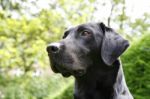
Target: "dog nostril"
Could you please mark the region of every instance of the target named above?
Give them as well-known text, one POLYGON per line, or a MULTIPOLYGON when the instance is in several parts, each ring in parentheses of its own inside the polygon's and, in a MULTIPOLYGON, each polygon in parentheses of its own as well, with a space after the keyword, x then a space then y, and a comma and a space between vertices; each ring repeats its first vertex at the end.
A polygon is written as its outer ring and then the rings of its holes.
POLYGON ((51 45, 52 46, 48 46, 47 49, 48 52, 56 53, 60 50, 59 49, 57 46, 51 45))
POLYGON ((59 51, 59 48, 56 46, 51 46, 50 49, 50 51, 55 53, 59 51))

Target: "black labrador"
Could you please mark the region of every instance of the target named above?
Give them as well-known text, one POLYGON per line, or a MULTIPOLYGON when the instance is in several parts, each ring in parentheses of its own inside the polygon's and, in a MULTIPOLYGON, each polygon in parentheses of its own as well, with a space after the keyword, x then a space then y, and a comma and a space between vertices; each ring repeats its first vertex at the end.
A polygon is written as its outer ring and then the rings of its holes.
POLYGON ((133 99, 132 95, 130 93, 126 84, 124 75, 120 61, 118 58, 127 48, 129 45, 128 41, 123 38, 112 29, 106 26, 102 23, 88 23, 86 24, 82 24, 78 26, 69 29, 65 32, 62 40, 58 42, 52 43, 48 45, 47 50, 51 64, 51 66, 52 70, 56 73, 60 73, 65 77, 72 75, 75 77, 74 99, 133 99))

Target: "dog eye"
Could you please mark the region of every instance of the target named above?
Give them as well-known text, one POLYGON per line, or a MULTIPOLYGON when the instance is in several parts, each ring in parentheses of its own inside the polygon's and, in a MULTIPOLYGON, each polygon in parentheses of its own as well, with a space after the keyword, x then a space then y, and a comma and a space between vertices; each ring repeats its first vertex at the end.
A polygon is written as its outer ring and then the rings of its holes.
POLYGON ((91 36, 92 33, 88 31, 83 31, 83 33, 82 31, 80 35, 83 36, 91 36))

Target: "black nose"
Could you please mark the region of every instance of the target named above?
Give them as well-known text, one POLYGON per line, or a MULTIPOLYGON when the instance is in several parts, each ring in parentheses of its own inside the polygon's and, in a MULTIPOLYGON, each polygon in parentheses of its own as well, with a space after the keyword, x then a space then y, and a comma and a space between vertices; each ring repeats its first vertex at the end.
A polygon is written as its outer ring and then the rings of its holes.
POLYGON ((51 43, 51 44, 47 46, 47 52, 50 53, 59 53, 61 45, 60 43, 51 43))

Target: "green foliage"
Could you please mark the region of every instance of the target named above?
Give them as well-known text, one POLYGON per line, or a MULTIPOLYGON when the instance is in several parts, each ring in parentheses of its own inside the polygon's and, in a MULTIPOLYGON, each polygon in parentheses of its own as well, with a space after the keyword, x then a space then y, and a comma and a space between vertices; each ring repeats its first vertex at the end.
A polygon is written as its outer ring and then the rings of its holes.
POLYGON ((48 77, 47 76, 41 77, 21 76, 23 77, 8 78, 10 79, 6 78, 0 79, 0 99, 52 99, 52 97, 57 96, 61 92, 67 88, 66 86, 68 86, 65 84, 69 84, 69 86, 71 82, 72 84, 72 78, 65 79, 63 78, 59 75, 52 75, 48 77))
POLYGON ((0 54, 1 59, 0 63, 1 67, 14 68, 19 68, 23 69, 24 72, 27 72, 33 69, 32 65, 36 64, 40 65, 42 68, 43 66, 48 63, 43 63, 43 60, 46 60, 46 58, 44 58, 46 54, 46 52, 45 50, 39 53, 39 49, 40 50, 46 47, 46 43, 42 37, 42 31, 44 34, 48 34, 43 31, 46 31, 45 30, 41 23, 40 19, 34 19, 30 21, 29 21, 25 19, 19 20, 7 18, 6 20, 0 19, 1 23, 0 24, 0 38, 1 42, 0 43, 1 47, 0 54), (38 60, 40 61, 37 61, 38 60))
POLYGON ((150 91, 150 56, 149 58, 150 54, 150 34, 146 34, 140 39, 142 40, 137 40, 133 42, 133 43, 129 49, 124 55, 122 58, 123 65, 125 70, 124 70, 126 75, 126 79, 131 91, 136 99, 148 99, 150 96, 149 89, 150 91))
POLYGON ((73 88, 74 88, 72 83, 61 93, 59 93, 61 94, 54 98, 55 99, 73 99, 73 88))

